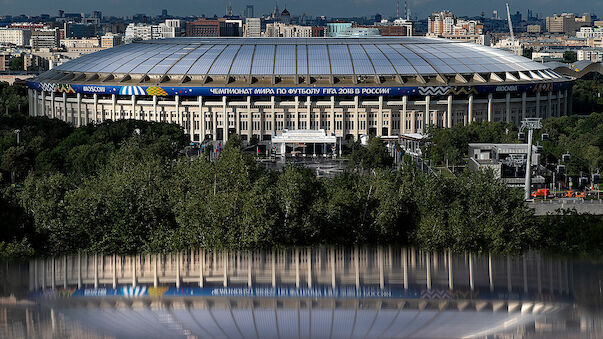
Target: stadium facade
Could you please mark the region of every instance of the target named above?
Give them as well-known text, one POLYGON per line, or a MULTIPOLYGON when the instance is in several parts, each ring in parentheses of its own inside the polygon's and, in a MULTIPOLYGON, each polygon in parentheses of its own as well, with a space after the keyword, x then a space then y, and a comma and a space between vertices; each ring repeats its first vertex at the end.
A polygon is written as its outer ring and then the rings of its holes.
POLYGON ((517 124, 525 117, 551 117, 571 114, 571 77, 561 75, 543 65, 507 52, 469 43, 422 37, 372 38, 182 38, 136 42, 90 54, 60 65, 28 82, 31 115, 61 118, 77 126, 106 120, 133 119, 179 123, 193 141, 224 140, 236 132, 246 141, 254 136, 265 142, 285 130, 325 130, 332 135, 357 138, 361 135, 393 136, 405 133, 423 133, 428 124, 447 127, 479 121, 505 121, 517 124))

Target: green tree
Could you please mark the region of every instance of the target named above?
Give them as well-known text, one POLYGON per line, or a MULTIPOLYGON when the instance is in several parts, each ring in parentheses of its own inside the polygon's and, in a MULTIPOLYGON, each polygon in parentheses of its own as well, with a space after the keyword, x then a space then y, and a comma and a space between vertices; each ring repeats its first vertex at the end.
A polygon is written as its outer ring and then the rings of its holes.
POLYGON ((565 51, 563 54, 563 62, 568 63, 573 63, 577 61, 577 53, 574 51, 565 51))
POLYGON ((24 61, 23 56, 19 56, 11 59, 9 65, 10 70, 13 71, 20 71, 24 70, 24 61))

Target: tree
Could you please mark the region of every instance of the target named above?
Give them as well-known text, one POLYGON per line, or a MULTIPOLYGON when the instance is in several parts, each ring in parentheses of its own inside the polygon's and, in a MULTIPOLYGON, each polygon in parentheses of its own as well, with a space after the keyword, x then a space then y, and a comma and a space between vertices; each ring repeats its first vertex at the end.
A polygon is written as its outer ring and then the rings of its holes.
POLYGON ((10 61, 9 67, 11 71, 20 71, 24 70, 24 61, 23 56, 19 56, 19 57, 12 58, 10 61))
POLYGON ((371 137, 366 147, 361 145, 359 141, 353 144, 350 159, 350 164, 354 167, 361 169, 390 168, 393 163, 393 158, 391 157, 387 148, 380 137, 371 137))
POLYGON ((577 53, 574 51, 565 51, 563 54, 563 62, 568 63, 573 63, 577 61, 577 53))

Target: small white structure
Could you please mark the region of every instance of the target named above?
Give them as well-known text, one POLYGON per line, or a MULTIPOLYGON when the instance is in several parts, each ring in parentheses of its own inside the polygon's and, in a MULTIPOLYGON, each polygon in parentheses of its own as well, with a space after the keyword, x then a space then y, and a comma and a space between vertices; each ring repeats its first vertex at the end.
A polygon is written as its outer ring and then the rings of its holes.
POLYGON ((336 147, 337 141, 337 137, 332 134, 328 134, 325 129, 311 130, 290 130, 284 129, 281 135, 272 135, 272 142, 273 146, 279 155, 284 156, 286 153, 287 146, 294 148, 301 147, 307 149, 312 146, 312 152, 314 156, 317 149, 324 154, 328 153, 327 146, 336 147))

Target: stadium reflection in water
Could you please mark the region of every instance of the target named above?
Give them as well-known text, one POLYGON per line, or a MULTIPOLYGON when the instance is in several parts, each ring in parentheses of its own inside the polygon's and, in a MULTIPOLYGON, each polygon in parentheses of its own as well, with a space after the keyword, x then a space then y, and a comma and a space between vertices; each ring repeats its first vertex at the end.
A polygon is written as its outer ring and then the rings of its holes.
POLYGON ((603 276, 601 261, 544 257, 537 253, 528 253, 520 256, 456 255, 448 252, 432 253, 410 248, 339 248, 322 247, 281 249, 267 252, 195 250, 176 254, 123 256, 81 255, 34 260, 26 264, 3 266, 3 294, 13 293, 22 300, 5 298, 0 306, 0 337, 104 337, 261 338, 442 337, 491 337, 572 336, 601 337, 602 329, 600 281, 603 276))

